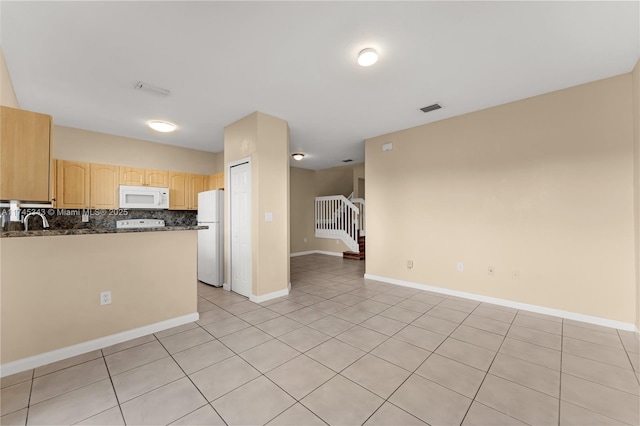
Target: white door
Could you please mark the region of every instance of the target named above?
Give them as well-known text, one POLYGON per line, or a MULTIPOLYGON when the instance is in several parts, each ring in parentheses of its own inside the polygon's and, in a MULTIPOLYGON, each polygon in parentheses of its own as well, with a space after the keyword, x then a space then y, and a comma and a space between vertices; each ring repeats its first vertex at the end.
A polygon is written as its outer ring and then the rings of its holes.
POLYGON ((230 290, 247 297, 251 295, 251 175, 251 166, 248 162, 231 167, 230 178, 230 220, 231 248, 230 273, 231 279, 230 290))

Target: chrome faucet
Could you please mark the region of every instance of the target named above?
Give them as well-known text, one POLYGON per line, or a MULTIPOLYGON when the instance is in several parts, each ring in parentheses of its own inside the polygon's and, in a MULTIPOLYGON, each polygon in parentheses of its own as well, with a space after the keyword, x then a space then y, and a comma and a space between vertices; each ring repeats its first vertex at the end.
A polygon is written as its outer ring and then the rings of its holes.
POLYGON ((25 231, 28 231, 28 218, 33 215, 35 215, 40 216, 42 220, 43 228, 49 228, 49 224, 46 218, 42 213, 38 212, 33 212, 26 214, 23 220, 24 228, 25 226, 25 231))

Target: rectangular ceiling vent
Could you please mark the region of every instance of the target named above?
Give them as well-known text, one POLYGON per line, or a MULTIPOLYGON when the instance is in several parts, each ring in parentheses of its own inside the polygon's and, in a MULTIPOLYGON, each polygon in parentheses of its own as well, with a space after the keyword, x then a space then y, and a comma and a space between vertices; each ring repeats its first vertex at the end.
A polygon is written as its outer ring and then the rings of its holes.
POLYGON ((426 113, 443 108, 438 104, 436 103, 419 109, 425 113, 426 113))
POLYGON ((141 81, 139 81, 135 84, 134 88, 137 90, 145 91, 151 93, 153 93, 164 96, 168 96, 171 92, 167 89, 162 88, 150 85, 141 81))

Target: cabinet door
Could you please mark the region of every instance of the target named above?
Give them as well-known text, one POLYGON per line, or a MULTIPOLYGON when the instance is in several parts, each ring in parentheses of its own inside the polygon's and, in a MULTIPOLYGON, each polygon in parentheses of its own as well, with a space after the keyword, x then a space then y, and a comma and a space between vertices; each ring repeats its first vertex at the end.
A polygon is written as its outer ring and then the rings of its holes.
POLYGON ((57 160, 57 186, 56 190, 57 194, 56 200, 56 204, 58 208, 90 208, 90 167, 89 163, 69 161, 65 160, 57 160))
POLYGON ((208 190, 208 176, 192 174, 189 174, 189 210, 197 210, 198 206, 198 193, 208 190))
POLYGON ((52 116, 6 107, 0 107, 0 199, 4 200, 37 201, 46 202, 50 201, 51 153, 52 116))
POLYGON ((189 182, 187 173, 173 172, 168 172, 169 180, 168 184, 169 190, 169 196, 170 210, 187 210, 189 207, 189 182))
POLYGON ((119 181, 118 166, 95 164, 90 164, 90 204, 92 209, 117 209, 119 204, 118 195, 118 183, 119 181))
POLYGON ((145 184, 149 186, 156 187, 168 187, 169 172, 160 170, 145 169, 145 184))
POLYGON ((145 182, 145 169, 139 168, 127 167, 119 166, 119 184, 122 185, 143 186, 145 182))
POLYGON ((210 190, 224 189, 224 174, 225 173, 221 172, 219 173, 213 174, 209 176, 209 184, 208 186, 210 190))

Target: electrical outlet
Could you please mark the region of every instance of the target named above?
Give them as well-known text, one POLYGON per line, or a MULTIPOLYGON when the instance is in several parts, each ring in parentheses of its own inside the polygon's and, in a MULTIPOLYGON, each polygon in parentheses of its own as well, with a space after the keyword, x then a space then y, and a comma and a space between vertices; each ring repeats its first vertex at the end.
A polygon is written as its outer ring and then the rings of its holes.
POLYGON ((463 262, 458 262, 456 268, 458 272, 463 272, 464 270, 464 266, 463 262))
POLYGON ((412 269, 413 267, 413 261, 411 260, 407 260, 407 267, 408 269, 412 269))
POLYGON ((519 279, 520 275, 519 271, 515 270, 512 273, 512 279, 517 280, 519 279))
POLYGON ((488 275, 492 275, 491 276, 495 275, 495 268, 491 266, 489 266, 488 269, 488 275))
POLYGON ((307 239, 305 236, 304 241, 304 243, 307 243, 307 239))
POLYGON ((87 211, 83 211, 82 214, 82 222, 84 223, 89 222, 89 213, 87 211))
POLYGON ((111 291, 105 291, 100 293, 100 305, 106 305, 111 304, 112 300, 111 295, 111 291))

